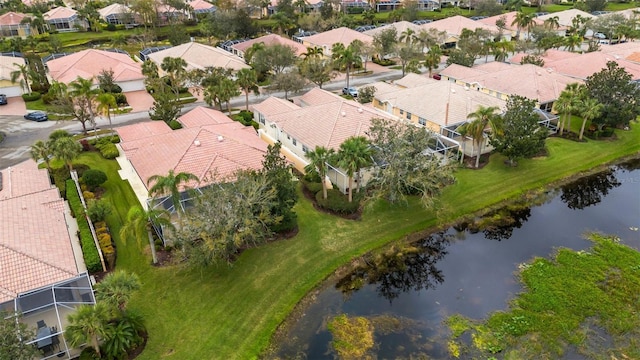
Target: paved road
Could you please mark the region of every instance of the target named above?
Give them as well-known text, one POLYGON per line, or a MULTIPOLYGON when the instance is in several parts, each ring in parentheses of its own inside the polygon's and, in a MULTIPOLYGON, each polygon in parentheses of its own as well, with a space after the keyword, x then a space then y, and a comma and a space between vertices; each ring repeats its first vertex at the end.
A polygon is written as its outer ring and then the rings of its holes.
MULTIPOLYGON (((80 131, 82 128, 80 123, 76 121, 52 121, 38 123, 26 120, 19 116, 2 115, 0 111, 0 131, 7 135, 0 145, 0 169, 14 165, 29 158, 30 146, 38 140, 45 140, 52 131, 59 129, 64 129, 71 132, 80 131)), ((352 77, 349 85, 357 87, 380 81, 397 79, 401 77, 401 72, 397 70, 392 70, 387 72, 374 74, 366 77, 352 77)), ((148 111, 118 115, 112 119, 114 127, 149 120, 148 111)), ((263 101, 270 96, 284 98, 284 92, 273 92, 256 96, 251 94, 248 101, 252 104, 263 101)), ((323 88, 330 91, 339 91, 346 85, 343 79, 326 84, 323 88)), ((239 108, 244 108, 246 98, 242 95, 231 100, 232 107, 239 108)), ((202 101, 185 105, 182 111, 184 113, 198 106, 206 106, 202 101)), ((97 119, 97 126, 104 129, 109 126, 107 121, 103 119, 97 119)))

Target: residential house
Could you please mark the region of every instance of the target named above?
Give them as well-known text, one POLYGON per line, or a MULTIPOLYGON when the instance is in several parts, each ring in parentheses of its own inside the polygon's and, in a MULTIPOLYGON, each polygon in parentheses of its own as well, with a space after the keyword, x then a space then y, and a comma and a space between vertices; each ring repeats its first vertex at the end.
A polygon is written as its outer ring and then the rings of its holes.
POLYGON ((141 91, 145 89, 144 82, 144 75, 142 75, 141 64, 135 61, 127 54, 101 50, 92 49, 88 49, 51 60, 47 62, 48 74, 51 79, 57 81, 67 84, 75 80, 79 77, 87 79, 94 78, 94 83, 97 84, 97 77, 103 70, 113 70, 115 83, 119 85, 124 93, 135 91, 141 91))
POLYGON ((98 10, 99 15, 106 23, 116 25, 124 25, 133 26, 139 24, 138 15, 134 13, 130 10, 128 6, 118 3, 113 3, 103 8, 98 10))
POLYGON ((20 85, 19 81, 15 82, 15 83, 11 81, 11 74, 15 71, 19 70, 19 65, 25 65, 26 63, 25 59, 21 57, 8 56, 0 55, 0 93, 7 95, 9 97, 16 97, 21 95, 24 93, 24 89, 20 85))
MULTIPOLYGON (((267 144, 258 137, 254 128, 245 126, 231 119, 219 111, 204 107, 198 107, 181 116, 178 120, 182 125, 181 129, 173 130, 163 121, 151 121, 120 127, 116 129, 121 139, 119 146, 122 155, 117 159, 121 167, 119 173, 122 179, 128 180, 142 205, 148 206, 148 192, 153 183, 148 184, 149 178, 155 175, 166 176, 171 169, 176 173, 185 172, 196 175, 201 182, 191 182, 182 187, 182 191, 186 187, 192 188, 201 187, 217 182, 221 179, 231 179, 237 170, 261 170, 263 158, 267 150, 267 144)), ((174 210, 171 201, 166 198, 157 203, 170 211, 174 210)))
MULTIPOLYGON (((577 54, 564 51, 549 49, 541 57, 544 62, 544 70, 551 71, 574 78, 578 80, 586 80, 587 77, 606 68, 606 64, 610 61, 615 61, 631 75, 634 81, 640 80, 640 62, 632 60, 635 58, 632 56, 635 51, 630 52, 631 59, 627 59, 621 56, 616 55, 616 51, 609 47, 605 47, 608 52, 597 51, 581 54, 577 54)), ((512 57, 510 63, 519 63, 526 54, 520 53, 512 57)), ((620 46, 625 44, 612 45, 615 46, 620 46)), ((623 46, 618 49, 626 48, 623 46)))
POLYGON ((487 24, 477 21, 472 20, 466 17, 459 15, 449 17, 426 24, 421 25, 422 28, 428 31, 431 29, 438 32, 444 32, 447 34, 446 38, 443 42, 442 46, 447 47, 455 47, 464 29, 474 31, 477 29, 482 29, 488 31, 495 36, 500 33, 500 29, 496 26, 487 24))
POLYGON ((23 24, 21 23, 24 19, 29 17, 28 15, 11 11, 0 15, 0 36, 5 37, 21 37, 23 38, 34 35, 38 35, 38 31, 36 28, 32 28, 29 24, 23 24))
POLYGON ((79 356, 80 350, 71 348, 64 338, 64 330, 68 323, 67 317, 83 304, 96 304, 76 233, 77 226, 65 201, 61 198, 57 188, 50 183, 48 170, 39 168, 33 160, 28 160, 0 171, 0 267, 0 312, 5 311, 11 316, 20 312, 22 321, 37 334, 37 340, 25 340, 41 349, 45 355, 68 359, 79 356))
POLYGON ((50 28, 59 32, 72 32, 80 30, 84 30, 88 28, 88 24, 86 21, 79 18, 76 10, 68 7, 56 7, 43 14, 44 20, 48 23, 50 28))
POLYGON ((178 57, 184 59, 187 64, 187 70, 200 69, 204 69, 208 67, 221 67, 235 71, 250 67, 239 57, 229 53, 219 48, 214 47, 194 42, 187 43, 172 47, 146 55, 148 59, 156 63, 159 67, 165 57, 178 57))
POLYGON ((640 63, 640 42, 626 42, 613 45, 600 45, 599 51, 603 53, 608 54, 616 59, 624 59, 628 61, 636 63, 640 63))
MULTIPOLYGON (((515 23, 518 12, 517 11, 510 12, 481 19, 476 21, 498 28, 498 36, 507 40, 514 38, 529 39, 528 29, 520 29, 515 23), (504 25, 499 25, 500 22, 504 22, 504 25)), ((544 21, 536 17, 533 21, 534 26, 540 26, 544 25, 544 21)), ((564 35, 563 31, 562 35, 564 35)))
MULTIPOLYGON (((365 136, 373 118, 380 118, 392 120, 398 120, 393 116, 375 108, 368 107, 351 100, 347 100, 335 94, 318 88, 315 88, 294 100, 295 104, 279 98, 271 97, 259 104, 253 105, 252 109, 255 117, 260 125, 259 136, 269 143, 281 142, 283 153, 294 165, 298 170, 304 172, 304 167, 309 163, 306 157, 307 152, 319 146, 337 150, 346 139, 356 136, 365 136)), ((346 192, 348 185, 348 179, 340 169, 332 167, 329 173, 329 178, 341 191, 346 192)))
POLYGON ((562 11, 548 14, 537 17, 538 20, 545 21, 551 18, 558 18, 558 23, 561 27, 568 28, 572 27, 576 18, 582 18, 588 20, 597 18, 598 17, 589 13, 578 9, 573 8, 562 11))
POLYGON ((406 21, 399 21, 387 25, 374 28, 363 32, 363 34, 367 35, 373 38, 378 34, 387 29, 391 28, 395 28, 396 32, 399 37, 403 33, 409 30, 414 32, 417 36, 417 34, 424 29, 419 25, 406 21))
POLYGON ((213 13, 217 11, 217 7, 208 2, 204 0, 195 0, 188 2, 188 4, 192 8, 194 13, 197 14, 204 14, 213 13))
POLYGON ((582 83, 582 81, 571 77, 530 64, 518 65, 513 65, 497 62, 493 62, 475 66, 470 68, 455 64, 449 66, 440 72, 443 81, 451 81, 475 91, 480 92, 506 100, 512 95, 519 95, 536 101, 540 109, 548 112, 552 110, 553 105, 567 85, 574 83, 582 83))
POLYGON ((305 47, 319 47, 323 49, 323 55, 329 57, 332 55, 331 51, 334 44, 341 43, 346 47, 350 45, 355 40, 359 40, 365 43, 371 43, 373 39, 368 35, 362 33, 345 27, 339 27, 341 28, 334 29, 306 37, 299 37, 305 47))
POLYGON ((257 43, 261 43, 267 46, 276 45, 276 44, 290 47, 294 50, 296 55, 300 56, 307 51, 306 47, 301 44, 297 42, 276 34, 270 34, 263 36, 231 45, 229 48, 232 53, 244 59, 244 53, 252 46, 257 43))

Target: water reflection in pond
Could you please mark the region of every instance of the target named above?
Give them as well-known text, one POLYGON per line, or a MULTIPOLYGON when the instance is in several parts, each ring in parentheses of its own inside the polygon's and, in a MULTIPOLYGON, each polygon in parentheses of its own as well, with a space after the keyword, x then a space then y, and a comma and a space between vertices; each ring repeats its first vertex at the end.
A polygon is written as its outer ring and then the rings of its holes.
POLYGON ((445 340, 448 335, 442 320, 451 315, 459 313, 467 317, 479 319, 496 310, 505 309, 509 299, 521 289, 514 275, 520 264, 530 261, 534 257, 548 257, 556 247, 566 247, 578 250, 589 247, 590 243, 582 237, 585 232, 598 231, 619 236, 624 243, 640 249, 640 174, 640 161, 634 161, 564 186, 547 194, 533 208, 518 204, 507 211, 501 210, 490 216, 494 221, 479 219, 431 236, 408 247, 395 246, 365 257, 333 286, 328 286, 318 294, 302 315, 289 329, 287 339, 280 344, 277 356, 284 358, 330 359, 335 357, 330 345, 331 336, 326 327, 327 321, 339 314, 368 317, 374 325, 376 346, 371 355, 379 359, 418 358, 422 356, 438 359, 449 358, 445 340))

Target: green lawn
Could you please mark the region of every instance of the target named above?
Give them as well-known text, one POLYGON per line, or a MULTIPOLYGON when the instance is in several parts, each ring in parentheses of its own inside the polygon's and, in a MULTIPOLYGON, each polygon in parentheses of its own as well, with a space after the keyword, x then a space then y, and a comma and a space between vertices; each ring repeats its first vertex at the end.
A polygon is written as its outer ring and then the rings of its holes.
POLYGON ((522 161, 518 168, 508 168, 502 164, 504 158, 494 154, 489 165, 479 171, 466 169, 457 172, 458 183, 446 189, 441 199, 441 209, 436 213, 422 210, 416 201, 411 201, 407 207, 392 208, 381 202, 369 208, 360 221, 350 221, 317 212, 309 201, 302 198, 296 207, 299 220, 299 233, 291 239, 279 241, 244 252, 231 268, 225 265, 196 269, 179 266, 160 268, 151 267, 149 255, 142 255, 136 243, 124 244, 118 236, 118 231, 129 208, 137 203, 129 185, 117 179, 117 162, 102 160, 98 154, 83 154, 79 162, 107 172, 106 196, 118 210, 107 219, 118 246, 117 268, 137 272, 143 283, 142 289, 129 305, 144 314, 149 332, 147 347, 139 359, 171 358, 176 359, 249 359, 258 357, 269 345, 272 334, 301 298, 341 265, 366 252, 414 232, 452 221, 462 215, 481 210, 528 191, 541 189, 545 184, 582 172, 624 156, 640 153, 640 126, 636 123, 632 131, 618 131, 619 141, 578 143, 560 139, 548 139, 549 157, 522 161))

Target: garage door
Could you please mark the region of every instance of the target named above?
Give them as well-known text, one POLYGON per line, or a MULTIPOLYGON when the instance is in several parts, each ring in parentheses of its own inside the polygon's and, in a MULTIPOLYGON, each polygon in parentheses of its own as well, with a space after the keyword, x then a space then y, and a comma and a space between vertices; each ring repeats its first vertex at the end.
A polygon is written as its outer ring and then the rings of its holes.
POLYGON ((0 94, 4 94, 8 97, 14 97, 21 96, 22 94, 22 89, 18 86, 13 86, 11 87, 4 87, 0 88, 0 94))
POLYGON ((144 81, 142 80, 138 80, 136 81, 118 82, 118 84, 122 89, 123 92, 129 92, 134 91, 145 90, 144 81))

